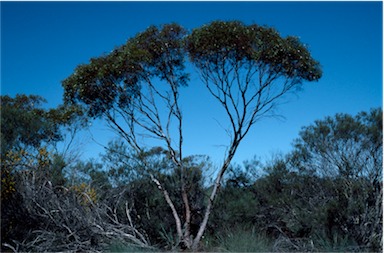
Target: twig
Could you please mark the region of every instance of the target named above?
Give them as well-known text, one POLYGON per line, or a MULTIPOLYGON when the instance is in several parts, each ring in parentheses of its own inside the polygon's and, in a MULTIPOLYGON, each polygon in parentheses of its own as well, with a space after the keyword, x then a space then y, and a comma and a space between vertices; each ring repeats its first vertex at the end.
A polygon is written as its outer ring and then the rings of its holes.
POLYGON ((9 248, 15 253, 16 253, 19 251, 16 249, 11 245, 7 243, 3 243, 2 245, 9 248))

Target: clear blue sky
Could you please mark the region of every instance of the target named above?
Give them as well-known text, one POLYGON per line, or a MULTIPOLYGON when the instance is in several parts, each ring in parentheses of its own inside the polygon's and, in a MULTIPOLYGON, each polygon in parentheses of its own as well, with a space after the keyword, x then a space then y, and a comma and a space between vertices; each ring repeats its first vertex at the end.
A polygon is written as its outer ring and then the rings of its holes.
MULTIPOLYGON (((375 107, 382 107, 382 2, 376 2, 33 2, 1 2, 1 94, 13 96, 18 93, 41 95, 48 100, 47 107, 54 107, 61 103, 63 91, 60 82, 70 75, 78 64, 87 63, 89 59, 111 51, 114 47, 124 44, 126 40, 151 25, 159 25, 171 22, 177 22, 189 30, 214 20, 239 20, 248 24, 253 23, 275 27, 283 36, 295 35, 308 45, 313 57, 322 64, 324 75, 318 83, 305 83, 303 91, 296 96, 292 96, 278 109, 286 120, 267 119, 256 125, 241 145, 235 160, 239 163, 256 155, 264 159, 269 157, 271 152, 288 152, 301 127, 310 124, 315 120, 340 112, 354 114, 375 107)), ((190 154, 207 154, 212 156, 215 162, 219 162, 225 150, 221 145, 229 143, 226 134, 217 121, 227 124, 220 111, 197 78, 192 78, 190 86, 183 91, 184 100, 183 106, 185 118, 185 153, 190 154)), ((99 121, 89 130, 98 142, 105 143, 114 136, 99 121)), ((84 147, 84 158, 97 157, 103 148, 89 140, 84 147)), ((85 132, 81 137, 88 141, 90 134, 85 132)))

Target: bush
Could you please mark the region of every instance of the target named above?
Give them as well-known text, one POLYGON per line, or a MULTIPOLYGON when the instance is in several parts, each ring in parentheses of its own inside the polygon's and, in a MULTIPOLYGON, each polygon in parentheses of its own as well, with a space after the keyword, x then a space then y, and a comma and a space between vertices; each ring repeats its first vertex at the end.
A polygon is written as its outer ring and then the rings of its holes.
POLYGON ((229 230, 224 234, 219 236, 218 241, 220 246, 224 248, 226 251, 233 252, 266 252, 271 251, 271 240, 264 235, 265 234, 257 233, 254 229, 249 231, 239 228, 229 230))
MULTIPOLYGON (((127 209, 127 204, 118 202, 115 198, 108 205, 101 201, 97 203, 93 201, 93 197, 89 195, 85 188, 80 192, 81 185, 72 190, 63 186, 55 186, 51 184, 49 180, 45 180, 41 178, 37 181, 33 181, 34 177, 34 171, 25 171, 17 174, 17 183, 16 188, 18 195, 18 202, 8 203, 2 203, 2 208, 12 210, 19 207, 24 212, 14 214, 18 227, 12 228, 4 228, 7 237, 3 239, 2 250, 27 251, 37 252, 54 251, 100 251, 104 250, 113 242, 118 242, 124 246, 137 245, 143 248, 150 248, 149 244, 145 236, 130 223, 124 223, 120 222, 121 218, 116 212, 119 206, 124 205, 127 209)), ((125 215, 129 217, 129 210, 126 209, 125 215)))

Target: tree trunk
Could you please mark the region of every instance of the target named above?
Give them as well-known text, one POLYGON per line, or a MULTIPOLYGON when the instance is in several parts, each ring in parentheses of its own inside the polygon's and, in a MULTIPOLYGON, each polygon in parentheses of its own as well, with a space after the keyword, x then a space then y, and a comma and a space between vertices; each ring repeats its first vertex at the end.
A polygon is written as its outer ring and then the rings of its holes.
POLYGON ((220 187, 220 183, 222 179, 225 172, 229 166, 232 159, 235 153, 239 143, 235 141, 234 141, 231 147, 227 157, 219 173, 216 178, 215 183, 212 190, 207 207, 205 211, 204 217, 202 223, 201 223, 197 234, 193 241, 192 248, 194 251, 198 250, 199 245, 202 237, 205 231, 208 221, 213 205, 215 199, 217 194, 220 187))
POLYGON ((185 207, 185 214, 184 233, 183 238, 181 238, 183 243, 185 244, 185 247, 190 249, 192 245, 192 240, 190 230, 191 216, 190 203, 189 205, 188 195, 185 186, 185 182, 183 182, 182 185, 182 197, 185 207))

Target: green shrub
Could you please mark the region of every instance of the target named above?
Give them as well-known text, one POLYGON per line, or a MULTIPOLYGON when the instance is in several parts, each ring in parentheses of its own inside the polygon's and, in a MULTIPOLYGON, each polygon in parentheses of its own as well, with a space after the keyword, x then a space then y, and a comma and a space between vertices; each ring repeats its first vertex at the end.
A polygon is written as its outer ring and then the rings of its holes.
POLYGON ((338 233, 334 233, 332 239, 328 238, 330 237, 326 235, 319 235, 315 236, 313 241, 314 247, 316 251, 323 252, 362 252, 365 250, 361 247, 359 247, 357 243, 347 235, 342 235, 338 233))

